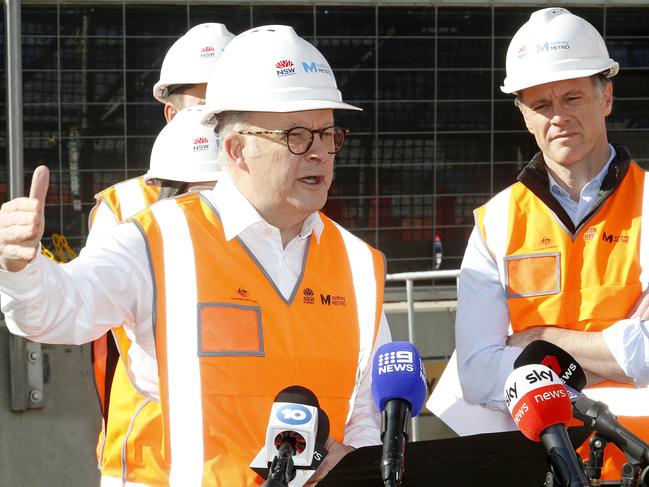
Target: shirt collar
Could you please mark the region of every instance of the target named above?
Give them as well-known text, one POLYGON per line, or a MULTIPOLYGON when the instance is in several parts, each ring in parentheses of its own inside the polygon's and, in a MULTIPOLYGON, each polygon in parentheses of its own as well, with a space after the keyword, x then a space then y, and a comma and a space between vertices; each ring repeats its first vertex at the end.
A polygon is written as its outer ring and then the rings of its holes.
MULTIPOLYGON (((262 225, 272 227, 257 211, 237 187, 231 177, 224 171, 211 193, 210 197, 218 213, 222 223, 226 240, 229 241, 236 237, 253 225, 262 225)), ((314 234, 318 243, 324 228, 324 224, 318 212, 314 212, 304 220, 298 239, 304 239, 314 234)))
MULTIPOLYGON (((602 183, 608 172, 610 164, 616 155, 616 150, 610 143, 609 145, 610 155, 608 161, 595 177, 594 177, 583 187, 595 187, 598 191, 602 184, 602 183)), ((551 191, 557 191, 562 194, 568 194, 556 181, 548 171, 549 186, 551 191)))

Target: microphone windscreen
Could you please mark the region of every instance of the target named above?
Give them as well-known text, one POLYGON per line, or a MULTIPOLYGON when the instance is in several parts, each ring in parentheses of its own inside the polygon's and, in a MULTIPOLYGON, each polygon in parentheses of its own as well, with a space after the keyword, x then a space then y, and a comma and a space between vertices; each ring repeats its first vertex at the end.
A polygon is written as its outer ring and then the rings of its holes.
POLYGON ((275 398, 274 402, 283 402, 308 405, 315 407, 319 407, 319 401, 312 391, 305 387, 297 385, 293 385, 285 388, 279 392, 275 398))
POLYGON ((327 414, 324 410, 319 408, 318 411, 318 427, 316 437, 316 442, 324 445, 327 440, 329 436, 330 430, 330 422, 327 414))
POLYGON ((555 344, 542 340, 536 340, 527 345, 514 362, 514 367, 517 368, 524 365, 537 364, 542 364, 552 369, 566 385, 577 391, 581 391, 587 385, 587 380, 584 371, 577 361, 567 352, 555 344))
POLYGON ((396 341, 382 345, 376 352, 372 366, 372 393, 377 408, 383 412, 386 402, 393 399, 401 399, 407 401, 410 405, 412 417, 417 416, 421 410, 425 399, 427 387, 425 371, 420 355, 412 343, 404 341, 396 341))
POLYGON ((559 424, 568 425, 572 417, 572 407, 568 392, 562 382, 553 370, 543 365, 535 364, 520 367, 514 370, 507 379, 505 385, 505 399, 512 418, 521 432, 528 438, 534 441, 540 441, 540 434, 550 426, 559 424))

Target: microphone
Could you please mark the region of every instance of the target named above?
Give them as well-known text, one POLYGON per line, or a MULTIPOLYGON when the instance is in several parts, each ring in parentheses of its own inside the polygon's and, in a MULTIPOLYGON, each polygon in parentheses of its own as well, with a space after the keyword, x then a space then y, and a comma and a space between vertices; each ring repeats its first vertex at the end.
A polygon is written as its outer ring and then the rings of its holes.
POLYGON ((564 384, 577 391, 581 391, 587 385, 587 378, 580 364, 567 352, 553 343, 542 340, 535 340, 526 346, 514 362, 515 369, 525 365, 539 364, 544 365, 552 369, 559 377, 564 384))
POLYGON ((637 464, 645 467, 649 465, 649 445, 618 422, 617 417, 610 412, 607 405, 602 402, 592 400, 583 394, 579 394, 573 405, 573 416, 588 425, 608 441, 612 442, 637 464))
POLYGON ((568 487, 587 487, 589 484, 582 464, 571 444, 566 428, 572 418, 572 408, 568 392, 556 373, 548 367, 539 364, 522 366, 516 369, 507 378, 505 386, 505 399, 512 418, 522 433, 531 440, 543 443, 554 472, 561 480, 561 485, 568 487))
POLYGON ((265 453, 266 462, 270 465, 268 478, 263 485, 267 487, 276 486, 287 486, 296 477, 296 468, 315 470, 322 462, 327 453, 324 445, 329 435, 330 426, 328 417, 324 411, 319 408, 319 403, 315 395, 308 389, 301 386, 291 386, 282 390, 276 397, 271 410, 266 436, 265 453))
POLYGON ((375 354, 372 369, 372 393, 376 406, 382 414, 382 423, 381 438, 383 442, 383 448, 381 464, 381 477, 386 487, 398 486, 402 483, 405 455, 405 447, 408 437, 407 429, 410 418, 418 415, 422 408, 426 393, 426 375, 420 356, 412 342, 398 341, 382 345, 375 354))
POLYGON ((556 345, 542 340, 537 340, 529 344, 514 362, 515 366, 531 363, 543 363, 553 369, 566 384, 573 406, 573 417, 582 421, 608 441, 613 443, 636 462, 645 466, 649 465, 649 445, 618 422, 616 416, 610 412, 607 405, 602 402, 592 400, 580 392, 586 384, 586 378, 583 369, 569 353, 556 345))

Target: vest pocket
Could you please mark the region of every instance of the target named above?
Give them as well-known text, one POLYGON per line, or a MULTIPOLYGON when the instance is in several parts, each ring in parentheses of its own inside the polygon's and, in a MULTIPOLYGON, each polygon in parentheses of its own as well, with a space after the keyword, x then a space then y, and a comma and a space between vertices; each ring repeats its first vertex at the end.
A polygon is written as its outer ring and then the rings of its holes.
POLYGON ((261 320, 261 312, 259 306, 248 306, 229 303, 198 303, 198 356, 264 356, 263 330, 261 320))
POLYGON ((528 297, 560 293, 561 278, 560 253, 551 253, 504 256, 505 272, 505 289, 507 298, 528 297))

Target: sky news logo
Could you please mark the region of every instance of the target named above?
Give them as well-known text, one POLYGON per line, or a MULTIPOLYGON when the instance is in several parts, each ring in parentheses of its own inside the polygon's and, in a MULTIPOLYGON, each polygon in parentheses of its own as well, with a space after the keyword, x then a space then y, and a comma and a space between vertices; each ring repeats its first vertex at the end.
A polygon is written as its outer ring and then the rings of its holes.
POLYGON ((278 61, 275 65, 277 77, 281 77, 288 76, 296 74, 296 70, 294 64, 291 60, 286 59, 278 61))

